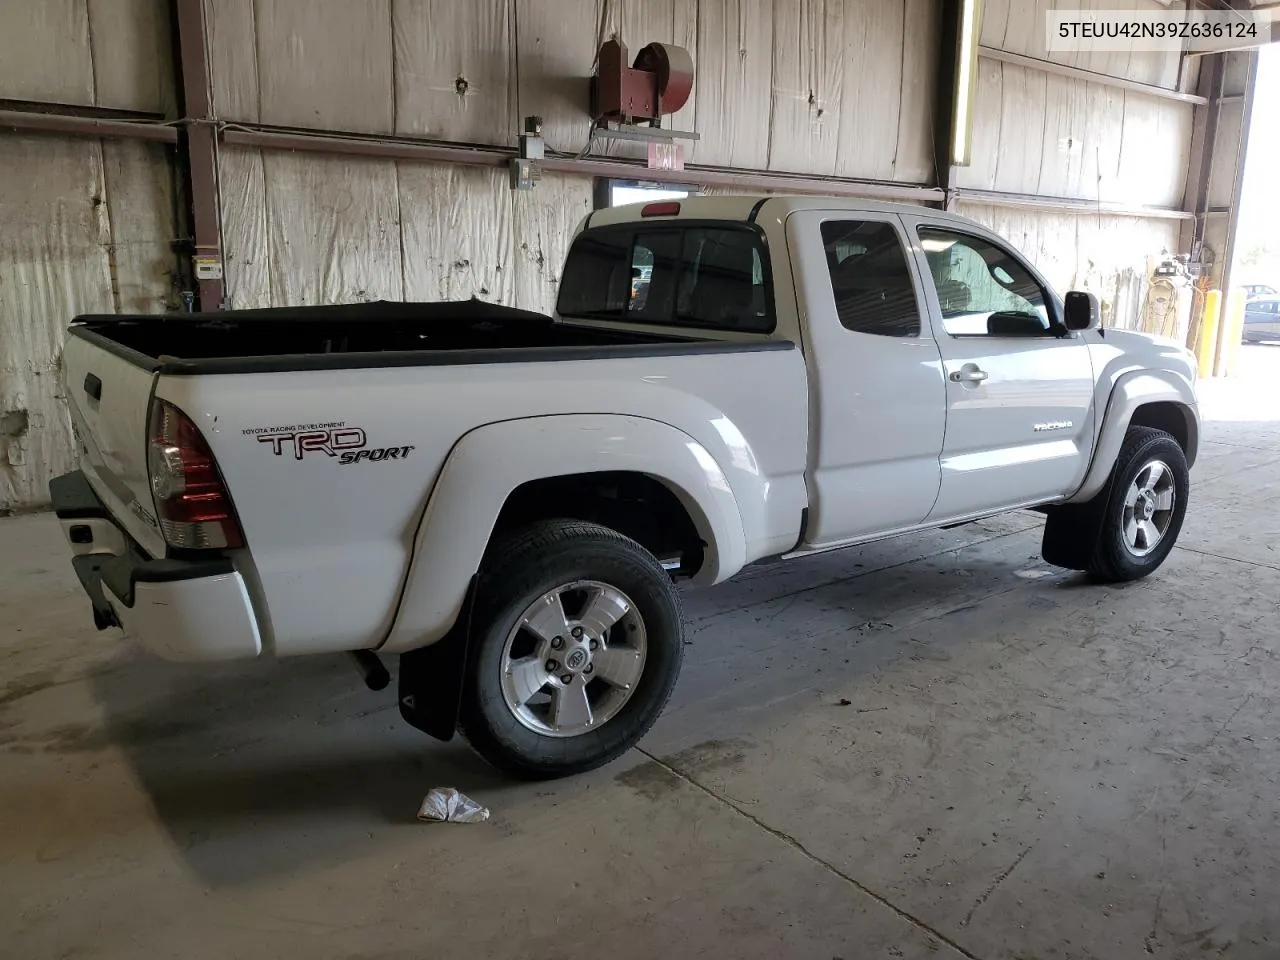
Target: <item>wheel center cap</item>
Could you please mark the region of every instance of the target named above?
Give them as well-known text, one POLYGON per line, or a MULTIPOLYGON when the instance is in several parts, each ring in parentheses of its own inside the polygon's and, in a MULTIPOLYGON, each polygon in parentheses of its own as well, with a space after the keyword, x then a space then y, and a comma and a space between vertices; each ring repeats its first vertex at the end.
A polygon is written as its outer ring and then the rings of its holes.
POLYGON ((1144 498, 1142 502, 1142 516, 1144 520, 1149 520, 1153 516, 1154 510, 1154 503, 1148 498, 1144 498))
POLYGON ((578 647, 569 651, 565 657, 564 662, 566 667, 573 672, 578 672, 585 667, 589 659, 589 653, 582 647, 578 647))

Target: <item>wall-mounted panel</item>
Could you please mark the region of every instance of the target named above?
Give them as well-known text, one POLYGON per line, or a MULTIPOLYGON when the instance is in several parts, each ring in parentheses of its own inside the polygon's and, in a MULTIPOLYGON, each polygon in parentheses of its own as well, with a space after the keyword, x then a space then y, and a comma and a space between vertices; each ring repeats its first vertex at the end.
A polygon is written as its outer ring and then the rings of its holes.
POLYGON ((701 139, 693 152, 699 163, 762 169, 768 166, 769 138, 760 134, 768 128, 772 78, 773 17, 771 0, 726 0, 722 3, 700 3, 697 37, 695 98, 704 106, 698 116, 698 129, 701 139))
POLYGON ((533 191, 511 192, 503 169, 360 159, 229 147, 221 152, 220 174, 228 303, 237 308, 379 300, 479 299, 546 312, 553 309, 559 275, 573 230, 592 207, 592 179, 548 172, 533 191))
POLYGON ((1177 87, 1180 54, 1172 51, 1048 51, 1047 46, 1047 13, 1053 9, 1114 10, 1144 10, 1169 12, 1169 5, 1158 0, 984 0, 983 19, 980 41, 982 45, 1097 72, 1173 89, 1177 87))
POLYGON ((839 140, 840 105, 842 96, 845 59, 841 54, 844 40, 840 3, 823 0, 778 0, 773 10, 773 83, 769 131, 769 170, 831 175, 834 171, 839 140))
POLYGON ((460 4, 453 0, 395 0, 392 6, 395 59, 395 133, 464 142, 503 144, 511 142, 521 127, 516 115, 513 78, 515 72, 513 7, 508 2, 475 2, 460 4))
POLYGON ((167 0, 0 0, 0 98, 122 109, 171 114, 176 108, 167 0))
POLYGON ((255 18, 261 123, 368 133, 391 133, 394 129, 393 51, 390 0, 255 0, 255 18))
MULTIPOLYGON (((517 306, 516 283, 511 198, 505 171, 489 168, 401 162, 397 168, 403 251, 404 297, 414 301, 478 299, 517 306)), ((545 181, 535 189, 542 190, 545 181)))
POLYGON ((893 164, 893 179, 900 181, 937 183, 940 179, 935 168, 934 130, 936 89, 941 26, 933 0, 906 0, 904 11, 904 42, 902 48, 903 63, 896 151, 893 164))
POLYGON ((588 108, 591 76, 596 51, 605 37, 601 36, 601 14, 598 0, 515 0, 518 73, 518 116, 536 115, 542 117, 544 136, 550 148, 576 154, 587 146, 590 127, 588 108))
POLYGON ((1175 207, 1181 200, 1186 176, 1193 106, 1005 63, 983 60, 980 66, 975 107, 972 164, 958 171, 958 184, 962 187, 1110 202, 1175 207))
POLYGON ((223 244, 225 303, 229 309, 265 308, 272 305, 270 259, 267 231, 267 209, 264 164, 261 150, 224 146, 219 152, 218 176, 223 244))
POLYGON ((88 105, 94 104, 93 68, 85 0, 0 0, 0 98, 88 105))
POLYGON ((514 235, 515 306, 550 313, 556 301, 560 275, 574 229, 592 208, 592 181, 588 177, 557 175, 543 180, 534 191, 510 193, 512 231, 514 235))
POLYGON ((1209 207, 1227 207, 1233 202, 1237 170, 1238 150, 1244 118, 1244 105, 1242 101, 1228 101, 1221 105, 1215 140, 1208 195, 1209 207))
POLYGON ((400 241, 400 222, 395 162, 275 151, 263 152, 268 256, 272 304, 297 305, 403 299, 400 241))
POLYGON ((211 76, 214 114, 221 119, 256 122, 260 120, 259 78, 255 8, 255 0, 205 0, 208 55, 211 76))
POLYGON ((178 224, 178 206, 175 196, 177 176, 170 161, 169 150, 158 144, 141 141, 119 141, 103 140, 101 146, 110 233, 110 261, 112 265, 115 309, 122 313, 154 313, 178 309, 180 305, 177 259, 173 251, 174 242, 187 233, 178 224))
MULTIPOLYGON (((88 19, 90 27, 93 72, 98 106, 176 115, 175 79, 172 52, 172 30, 168 0, 88 0, 88 19)), ((44 0, 37 0, 32 4, 39 7, 44 0)))
POLYGON ((904 5, 883 0, 845 0, 842 11, 843 43, 835 55, 843 61, 840 92, 835 108, 838 119, 838 135, 834 171, 837 176, 893 179, 896 165, 898 134, 902 110, 918 109, 922 105, 904 101, 905 53, 908 44, 904 35, 904 5), (895 46, 891 41, 896 37, 904 40, 895 46), (879 96, 869 95, 876 90, 884 92, 879 96))

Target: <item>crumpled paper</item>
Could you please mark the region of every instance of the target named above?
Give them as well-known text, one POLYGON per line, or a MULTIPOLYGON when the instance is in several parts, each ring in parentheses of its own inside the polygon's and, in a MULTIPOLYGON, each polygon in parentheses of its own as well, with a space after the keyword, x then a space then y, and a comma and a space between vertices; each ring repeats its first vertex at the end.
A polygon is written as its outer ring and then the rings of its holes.
POLYGON ((467 823, 485 822, 490 816, 489 809, 479 804, 454 788, 448 787, 432 788, 425 797, 417 814, 418 820, 429 821, 467 823))

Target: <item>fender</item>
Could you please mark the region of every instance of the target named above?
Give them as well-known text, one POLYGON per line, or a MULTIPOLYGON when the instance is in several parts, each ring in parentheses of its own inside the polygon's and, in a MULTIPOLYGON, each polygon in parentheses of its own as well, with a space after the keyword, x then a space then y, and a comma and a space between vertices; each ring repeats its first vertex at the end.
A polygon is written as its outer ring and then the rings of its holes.
POLYGON ((402 597, 391 631, 379 651, 395 654, 433 644, 446 634, 461 612, 469 583, 480 565, 500 511, 513 490, 528 481, 582 473, 621 471, 644 473, 665 484, 685 506, 706 546, 703 565, 693 582, 705 585, 721 582, 737 573, 746 562, 746 541, 737 501, 726 475, 710 452, 687 434, 662 422, 630 416, 573 414, 511 420, 479 427, 462 437, 445 462, 415 534, 414 550, 402 597))
POLYGON ((1195 393, 1192 385, 1174 372, 1158 370, 1140 370, 1126 373, 1117 378, 1108 400, 1101 428, 1091 462, 1080 487, 1065 502, 1080 503, 1090 500, 1103 489, 1114 465, 1135 412, 1143 405, 1158 402, 1172 402, 1187 410, 1188 431, 1186 455, 1188 466, 1194 463, 1198 451, 1199 423, 1195 393))

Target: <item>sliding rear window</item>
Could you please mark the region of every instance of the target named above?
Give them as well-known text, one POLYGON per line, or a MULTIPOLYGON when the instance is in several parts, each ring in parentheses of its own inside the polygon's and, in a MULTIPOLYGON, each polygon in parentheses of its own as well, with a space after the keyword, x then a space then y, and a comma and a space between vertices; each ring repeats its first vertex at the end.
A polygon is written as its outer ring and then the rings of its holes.
POLYGON ((557 309, 561 317, 613 320, 631 323, 769 334, 776 326, 766 251, 758 233, 750 227, 730 225, 629 224, 586 230, 572 244, 563 273, 557 309))

